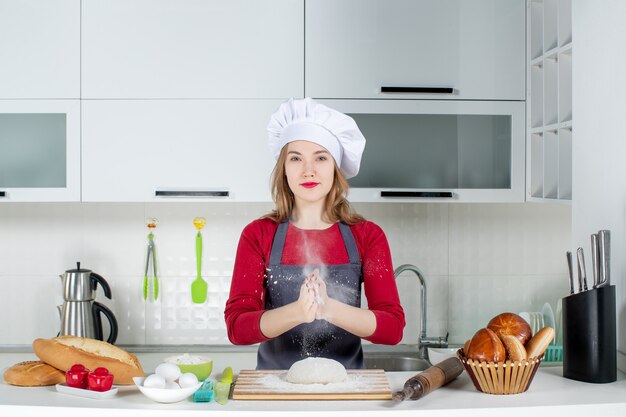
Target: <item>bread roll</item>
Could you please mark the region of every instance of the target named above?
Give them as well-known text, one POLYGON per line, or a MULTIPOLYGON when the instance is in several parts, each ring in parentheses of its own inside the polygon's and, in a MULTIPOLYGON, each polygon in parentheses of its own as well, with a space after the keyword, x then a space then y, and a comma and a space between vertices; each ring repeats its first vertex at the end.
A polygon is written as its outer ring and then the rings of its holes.
POLYGON ((553 339, 555 335, 555 330, 551 327, 547 326, 539 330, 535 334, 525 346, 529 358, 537 357, 544 353, 550 343, 553 339))
POLYGON ((484 328, 477 331, 470 341, 466 357, 482 362, 501 362, 505 360, 506 356, 506 352, 503 344, 496 334, 491 330, 487 328, 484 328))
POLYGON ((465 355, 467 355, 467 352, 469 348, 469 345, 471 341, 471 339, 469 339, 464 343, 463 350, 465 355))
POLYGON ((512 335, 505 335, 501 337, 501 339, 506 351, 506 356, 508 360, 515 361, 519 361, 527 359, 527 353, 525 348, 519 340, 519 339, 512 335))
POLYGON ((5 371, 3 376, 5 381, 9 384, 19 386, 46 386, 53 385, 65 382, 65 373, 47 364, 40 361, 27 361, 20 362, 10 367, 5 371))
POLYGON ((33 349, 36 355, 44 362, 62 370, 67 370, 73 365, 79 363, 92 370, 98 367, 106 367, 114 376, 114 384, 133 384, 132 377, 143 377, 144 373, 141 365, 134 355, 109 343, 98 340, 71 336, 62 336, 50 339, 36 339, 33 343, 33 349))
POLYGON ((508 312, 504 312, 496 316, 489 321, 487 328, 493 331, 500 337, 507 335, 512 335, 518 338, 524 346, 532 336, 532 331, 530 326, 523 318, 516 314, 508 312))

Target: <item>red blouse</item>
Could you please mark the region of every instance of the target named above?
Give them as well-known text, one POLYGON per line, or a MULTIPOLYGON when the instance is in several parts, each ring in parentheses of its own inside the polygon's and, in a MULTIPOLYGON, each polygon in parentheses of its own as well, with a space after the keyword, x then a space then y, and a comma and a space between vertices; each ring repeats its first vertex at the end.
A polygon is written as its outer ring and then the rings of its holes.
MULTIPOLYGON (((265 301, 264 279, 265 269, 268 264, 274 236, 278 223, 266 218, 256 220, 246 226, 241 235, 237 251, 229 297, 225 310, 225 319, 230 341, 236 345, 247 345, 269 340, 260 331, 260 318, 264 311, 265 301)), ((405 324, 404 312, 401 306, 395 281, 388 242, 381 228, 373 222, 363 221, 350 227, 357 245, 362 266, 364 287, 368 307, 376 316, 376 328, 373 334, 365 339, 373 343, 394 345, 401 341, 405 324)), ((349 258, 337 223, 324 230, 307 230, 299 229, 290 223, 288 229, 282 259, 283 264, 305 265, 309 262, 313 264, 342 264, 349 263, 349 258), (304 244, 304 242, 314 242, 313 246, 304 244)))

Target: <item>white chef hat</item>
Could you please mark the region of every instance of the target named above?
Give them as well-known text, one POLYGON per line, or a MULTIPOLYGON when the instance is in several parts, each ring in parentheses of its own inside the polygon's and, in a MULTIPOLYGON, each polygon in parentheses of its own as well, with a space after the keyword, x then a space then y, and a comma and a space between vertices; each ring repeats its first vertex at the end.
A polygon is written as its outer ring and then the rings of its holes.
POLYGON ((350 178, 357 175, 366 140, 360 131, 355 121, 350 117, 340 112, 318 103, 310 98, 298 99, 293 98, 281 104, 279 108, 271 117, 267 127, 270 151, 277 160, 283 147, 290 142, 297 140, 304 140, 316 143, 327 149, 346 178, 350 178))

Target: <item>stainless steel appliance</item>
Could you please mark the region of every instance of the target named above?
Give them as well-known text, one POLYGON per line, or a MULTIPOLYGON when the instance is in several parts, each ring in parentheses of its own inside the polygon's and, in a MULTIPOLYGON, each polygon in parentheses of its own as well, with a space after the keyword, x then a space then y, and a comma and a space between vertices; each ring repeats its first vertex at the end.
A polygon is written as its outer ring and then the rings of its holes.
POLYGON ((104 340, 102 326, 101 313, 105 316, 109 322, 110 332, 106 341, 113 344, 116 340, 118 331, 117 321, 113 313, 105 306, 95 301, 98 283, 102 287, 105 297, 111 299, 111 290, 106 280, 100 275, 90 270, 80 268, 80 262, 77 262, 77 268, 68 270, 60 276, 62 282, 64 302, 62 305, 57 306, 60 315, 61 325, 59 335, 69 335, 104 340))

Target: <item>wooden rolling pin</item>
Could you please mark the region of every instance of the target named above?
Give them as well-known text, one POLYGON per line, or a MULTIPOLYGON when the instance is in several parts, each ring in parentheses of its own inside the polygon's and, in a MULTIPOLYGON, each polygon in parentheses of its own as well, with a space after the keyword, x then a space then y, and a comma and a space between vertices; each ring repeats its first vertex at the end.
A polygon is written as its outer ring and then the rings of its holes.
POLYGON ((403 390, 396 392, 393 396, 393 401, 415 400, 419 399, 453 380, 461 374, 463 370, 463 366, 460 360, 456 356, 445 360, 435 365, 407 380, 404 385, 403 390))

